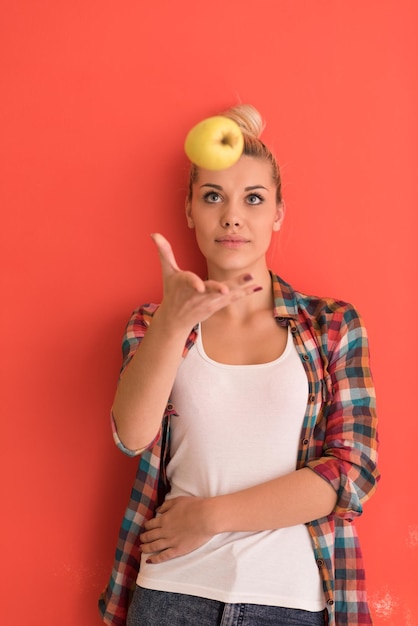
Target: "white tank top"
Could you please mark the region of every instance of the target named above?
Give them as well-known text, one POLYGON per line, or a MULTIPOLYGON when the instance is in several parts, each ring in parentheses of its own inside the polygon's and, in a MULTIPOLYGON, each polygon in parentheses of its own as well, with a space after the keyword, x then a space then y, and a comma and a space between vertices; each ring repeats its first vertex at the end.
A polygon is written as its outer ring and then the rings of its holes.
MULTIPOLYGON (((166 470, 172 488, 167 498, 188 495, 207 497, 225 494, 256 485, 295 470, 302 423, 307 404, 308 388, 307 378, 290 333, 284 353, 275 361, 254 365, 227 365, 213 361, 205 354, 199 329, 197 341, 179 367, 171 398, 178 414, 171 422, 171 459, 166 470)), ((251 603, 319 611, 325 606, 320 577, 314 557, 310 536, 305 524, 270 531, 224 533, 216 535, 207 543, 191 553, 157 565, 147 564, 143 555, 137 583, 145 588, 195 595, 229 603, 251 603)))

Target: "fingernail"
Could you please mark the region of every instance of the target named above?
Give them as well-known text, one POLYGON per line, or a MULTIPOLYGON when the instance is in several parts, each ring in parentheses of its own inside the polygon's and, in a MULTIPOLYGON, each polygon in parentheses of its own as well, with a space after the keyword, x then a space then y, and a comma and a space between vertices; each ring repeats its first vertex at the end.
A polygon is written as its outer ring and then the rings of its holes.
POLYGON ((253 292, 257 292, 262 290, 264 288, 260 286, 258 286, 254 288, 253 291, 253 292))
POLYGON ((246 274, 243 276, 243 280, 247 282, 253 279, 253 276, 250 274, 246 274))

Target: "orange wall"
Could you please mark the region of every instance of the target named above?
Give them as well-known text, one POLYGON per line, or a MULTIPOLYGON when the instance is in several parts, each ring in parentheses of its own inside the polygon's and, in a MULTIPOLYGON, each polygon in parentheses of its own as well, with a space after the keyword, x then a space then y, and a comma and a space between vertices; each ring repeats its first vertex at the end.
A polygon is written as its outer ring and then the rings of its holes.
POLYGON ((17 0, 3 3, 1 21, 1 255, 1 332, 3 448, 1 458, 6 501, 2 497, 2 623, 12 626, 98 626, 96 599, 109 574, 118 527, 136 465, 113 448, 107 419, 120 363, 120 339, 131 310, 139 303, 160 298, 159 264, 148 233, 159 230, 172 240, 182 266, 203 268, 182 217, 187 165, 182 149, 185 133, 195 122, 240 100, 253 102, 268 120, 265 136, 282 164, 287 213, 286 223, 270 263, 298 289, 352 300, 363 314, 369 329, 381 420, 381 485, 359 524, 367 565, 370 597, 376 626, 418 625, 418 506, 416 492, 416 442, 418 435, 414 392, 416 388, 417 182, 417 9, 414 0, 370 0, 347 2, 332 0, 211 0, 210 4, 187 0, 153 2, 96 0, 17 0))

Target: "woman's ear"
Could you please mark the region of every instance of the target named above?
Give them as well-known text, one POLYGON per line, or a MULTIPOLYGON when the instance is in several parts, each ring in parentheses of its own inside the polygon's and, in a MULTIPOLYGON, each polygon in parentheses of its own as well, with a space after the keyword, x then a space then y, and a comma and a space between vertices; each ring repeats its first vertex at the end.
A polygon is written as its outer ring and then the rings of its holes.
POLYGON ((285 212, 285 206, 283 200, 282 202, 277 204, 276 211, 276 215, 273 224, 273 231, 279 231, 281 227, 284 218, 285 212))
POLYGON ((191 212, 191 205, 189 200, 187 198, 186 201, 185 208, 187 223, 189 228, 192 229, 194 228, 194 223, 191 212))

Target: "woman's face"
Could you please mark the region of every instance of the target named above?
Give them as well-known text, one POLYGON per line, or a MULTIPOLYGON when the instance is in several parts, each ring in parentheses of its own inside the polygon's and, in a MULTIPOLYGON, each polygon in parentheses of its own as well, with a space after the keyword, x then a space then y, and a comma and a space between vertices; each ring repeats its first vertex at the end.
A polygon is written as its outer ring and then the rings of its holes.
POLYGON ((207 262, 210 278, 231 276, 244 271, 253 272, 266 267, 265 255, 271 241, 272 231, 279 230, 283 219, 283 206, 276 201, 276 186, 272 178, 271 164, 267 160, 244 155, 236 164, 225 170, 215 171, 199 169, 197 179, 192 188, 192 199, 185 209, 189 227, 195 229, 197 243, 207 262))

